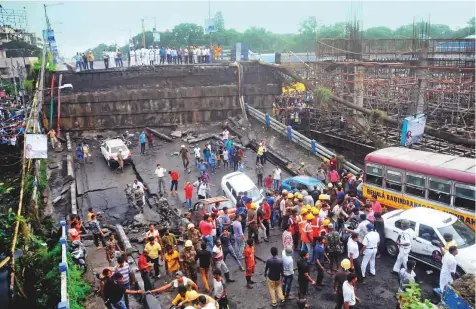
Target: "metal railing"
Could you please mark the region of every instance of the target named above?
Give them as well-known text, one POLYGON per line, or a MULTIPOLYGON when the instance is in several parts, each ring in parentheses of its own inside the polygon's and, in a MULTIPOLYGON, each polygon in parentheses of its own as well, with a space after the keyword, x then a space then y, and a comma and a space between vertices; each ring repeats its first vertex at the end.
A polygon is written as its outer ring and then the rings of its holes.
POLYGON ((67 244, 67 226, 66 221, 60 221, 61 229, 61 236, 60 240, 62 257, 58 267, 59 269, 61 280, 61 300, 58 304, 58 309, 69 309, 69 296, 67 290, 68 265, 67 260, 67 249, 68 251, 67 244))
MULTIPOLYGON (((245 106, 248 114, 262 123, 284 136, 290 141, 292 141, 304 148, 304 149, 311 150, 312 154, 320 157, 329 159, 336 154, 319 144, 314 140, 312 140, 298 132, 293 130, 291 126, 287 126, 283 124, 267 114, 265 114, 258 110, 246 104, 245 106)), ((344 160, 344 165, 345 169, 354 174, 357 174, 361 172, 361 169, 348 161, 344 160)))

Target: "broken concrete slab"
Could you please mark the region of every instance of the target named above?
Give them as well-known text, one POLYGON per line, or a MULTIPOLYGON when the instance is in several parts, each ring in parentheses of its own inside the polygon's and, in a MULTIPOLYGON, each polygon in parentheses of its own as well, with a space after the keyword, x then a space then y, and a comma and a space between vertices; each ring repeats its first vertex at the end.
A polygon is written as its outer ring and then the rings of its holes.
POLYGON ((173 131, 169 134, 173 137, 179 138, 182 137, 182 132, 180 131, 173 131))
POLYGON ((122 225, 118 224, 116 226, 117 234, 118 232, 119 239, 121 242, 125 252, 127 253, 125 254, 130 254, 132 251, 132 247, 128 238, 126 234, 122 225))
POLYGON ((50 163, 49 165, 48 163, 48 168, 51 169, 55 169, 59 167, 58 163, 50 163))
POLYGON ((251 141, 255 141, 257 140, 255 132, 251 131, 249 131, 248 134, 248 139, 251 141))
POLYGON ((57 197, 53 200, 53 204, 55 204, 59 202, 62 198, 63 197, 59 196, 57 197))
POLYGON ((174 140, 173 139, 166 135, 157 131, 157 130, 152 129, 147 127, 146 130, 147 130, 158 137, 162 139, 170 142, 174 140))
POLYGON ((247 135, 244 135, 240 137, 240 142, 241 140, 242 145, 246 147, 246 146, 250 145, 251 142, 247 135))

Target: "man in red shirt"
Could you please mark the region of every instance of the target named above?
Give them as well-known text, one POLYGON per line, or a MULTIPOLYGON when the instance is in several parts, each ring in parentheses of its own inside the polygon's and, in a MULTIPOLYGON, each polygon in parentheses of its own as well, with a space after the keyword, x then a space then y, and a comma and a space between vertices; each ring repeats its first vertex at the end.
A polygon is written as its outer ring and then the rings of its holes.
POLYGON ((142 278, 144 283, 144 287, 145 291, 148 291, 152 289, 152 284, 149 276, 150 270, 153 264, 149 263, 148 264, 146 253, 142 248, 141 250, 141 254, 139 255, 138 262, 138 267, 142 278))
POLYGON ((273 182, 273 178, 272 175, 268 175, 264 180, 264 187, 267 189, 271 190, 273 182))
POLYGON ((213 250, 213 239, 212 232, 213 226, 212 219, 209 214, 205 214, 202 221, 200 222, 199 227, 203 240, 207 245, 209 251, 212 252, 213 250))
POLYGON ((192 199, 194 188, 192 184, 188 181, 187 180, 184 189, 187 209, 190 211, 192 207, 192 199))
POLYGON ((266 235, 266 239, 269 238, 270 221, 271 217, 271 208, 267 201, 265 199, 262 204, 263 218, 263 224, 265 227, 266 235))
POLYGON ((372 209, 374 213, 378 213, 376 212, 382 213, 382 207, 380 203, 379 203, 377 199, 377 195, 373 195, 372 198, 372 209))
POLYGON ((177 171, 173 170, 174 171, 169 171, 169 174, 171 178, 171 183, 170 194, 172 195, 176 195, 178 194, 177 191, 178 186, 179 174, 177 171))
POLYGON ((329 166, 331 170, 336 170, 337 168, 337 162, 336 157, 337 156, 333 155, 329 162, 329 166))

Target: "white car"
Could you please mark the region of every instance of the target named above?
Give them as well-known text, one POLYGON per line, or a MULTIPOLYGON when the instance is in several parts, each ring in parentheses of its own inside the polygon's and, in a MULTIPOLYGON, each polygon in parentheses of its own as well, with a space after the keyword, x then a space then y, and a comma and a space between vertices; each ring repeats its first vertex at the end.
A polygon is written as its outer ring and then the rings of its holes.
POLYGON ((132 163, 132 155, 128 148, 121 139, 109 139, 102 143, 100 148, 101 152, 109 167, 113 164, 117 164, 117 157, 120 149, 122 150, 122 154, 125 163, 132 163))
POLYGON ((237 199, 240 192, 246 192, 248 197, 252 199, 254 203, 258 206, 265 199, 262 193, 253 182, 247 175, 241 172, 234 172, 223 176, 221 183, 221 187, 226 197, 232 201, 233 205, 236 205, 237 199))
POLYGON ((457 272, 461 275, 465 273, 472 274, 476 274, 476 254, 475 235, 473 230, 461 221, 454 215, 430 208, 422 207, 418 207, 405 210, 395 210, 382 215, 385 223, 386 252, 391 256, 398 256, 398 250, 396 241, 401 230, 401 222, 405 219, 410 222, 410 226, 415 232, 415 237, 412 242, 411 247, 410 257, 421 262, 441 270, 441 263, 442 255, 438 246, 438 242, 446 245, 443 235, 449 233, 453 235, 453 240, 457 243, 458 253, 455 258, 458 264, 457 272))

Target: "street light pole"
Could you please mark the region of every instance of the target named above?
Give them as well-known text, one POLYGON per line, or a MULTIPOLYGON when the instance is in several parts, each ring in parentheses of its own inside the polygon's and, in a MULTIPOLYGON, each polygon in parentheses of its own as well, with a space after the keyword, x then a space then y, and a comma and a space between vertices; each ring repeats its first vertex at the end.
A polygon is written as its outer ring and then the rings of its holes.
MULTIPOLYGON (((208 0, 208 11, 209 23, 211 20, 211 2, 212 1, 208 0)), ((209 45, 211 51, 212 48, 212 43, 211 30, 209 33, 209 45)))

